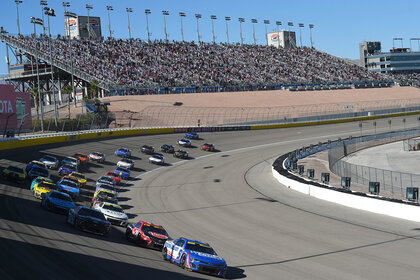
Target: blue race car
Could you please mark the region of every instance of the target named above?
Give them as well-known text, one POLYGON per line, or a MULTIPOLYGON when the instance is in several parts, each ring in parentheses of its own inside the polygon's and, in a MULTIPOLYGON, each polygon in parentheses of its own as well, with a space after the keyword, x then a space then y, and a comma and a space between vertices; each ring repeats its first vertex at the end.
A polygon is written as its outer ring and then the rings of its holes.
POLYGON ((121 156, 120 157, 126 158, 131 156, 131 150, 130 150, 127 148, 122 147, 118 149, 113 153, 117 156, 121 156))
POLYGON ((117 167, 114 171, 115 173, 119 174, 121 179, 126 180, 130 177, 130 170, 126 168, 122 167, 117 167))
POLYGON ((67 213, 69 209, 74 209, 75 205, 71 198, 68 194, 56 191, 50 191, 50 192, 43 194, 42 197, 41 206, 45 208, 50 211, 56 211, 62 213, 67 213))
POLYGON ((44 181, 51 182, 49 183, 54 183, 52 179, 40 176, 39 176, 33 180, 30 187, 30 190, 33 191, 34 186, 38 183, 44 181))
POLYGON ((57 190, 68 194, 73 198, 79 197, 80 191, 77 184, 75 182, 68 180, 64 178, 57 183, 57 190))
POLYGON ((223 258, 219 257, 209 244, 181 237, 177 239, 168 241, 165 242, 162 252, 163 259, 179 264, 182 268, 205 273, 225 278, 227 267, 226 261, 223 258))
POLYGON ((199 139, 199 134, 195 132, 187 132, 186 134, 185 132, 185 137, 191 139, 199 139))
POLYGON ((71 174, 73 172, 78 172, 77 167, 74 165, 68 164, 64 164, 59 168, 58 173, 61 176, 63 176, 71 174))

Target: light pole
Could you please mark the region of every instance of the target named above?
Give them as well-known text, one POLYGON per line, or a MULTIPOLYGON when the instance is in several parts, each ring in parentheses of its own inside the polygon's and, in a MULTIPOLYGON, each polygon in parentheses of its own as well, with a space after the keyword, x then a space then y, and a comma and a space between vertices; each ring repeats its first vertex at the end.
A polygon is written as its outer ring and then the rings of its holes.
POLYGON ((216 39, 214 31, 214 20, 218 19, 217 18, 216 15, 211 15, 212 26, 212 30, 213 44, 215 44, 215 39, 216 39))
POLYGON ((131 41, 131 35, 130 22, 130 18, 129 14, 132 13, 133 9, 132 11, 132 8, 126 8, 127 15, 128 19, 128 26, 129 38, 131 41))
POLYGON ((15 0, 17 13, 17 23, 18 31, 18 35, 20 35, 20 31, 19 16, 19 10, 18 8, 19 4, 20 4, 24 1, 19 0, 15 0))
POLYGON ((283 25, 282 24, 282 22, 280 21, 276 21, 277 34, 278 48, 280 48, 280 38, 279 33, 280 31, 279 26, 283 25))
MULTIPOLYGON (((64 12, 66 12, 68 7, 70 7, 70 2, 62 2, 62 6, 64 7, 64 12)), ((65 28, 65 36, 69 36, 70 36, 70 29, 68 25, 65 28), (68 30, 68 35, 67 34, 67 28, 68 30)))
POLYGON ((226 34, 227 44, 229 44, 229 36, 228 25, 228 21, 232 20, 230 19, 232 18, 227 16, 225 17, 226 27, 226 34))
POLYGON ((53 95, 54 106, 55 124, 56 128, 56 132, 58 132, 58 111, 56 101, 56 96, 54 90, 54 77, 53 64, 52 59, 53 61, 52 54, 51 34, 50 31, 50 16, 55 17, 56 15, 54 9, 53 9, 46 7, 44 9, 46 14, 48 18, 48 35, 49 40, 48 43, 49 43, 51 67, 51 82, 52 86, 51 87, 51 91, 53 95))
POLYGON ((110 11, 113 11, 113 7, 111 6, 106 6, 108 13, 108 18, 109 26, 108 24, 109 30, 109 37, 112 38, 111 22, 110 17, 110 11))
POLYGON ((87 18, 87 29, 89 41, 91 38, 91 34, 90 17, 90 12, 89 12, 92 8, 93 10, 93 5, 89 4, 86 4, 87 14, 88 15, 87 18))
POLYGON ((168 14, 170 13, 166 10, 163 10, 162 13, 164 20, 164 28, 165 40, 167 44, 168 42, 168 37, 166 27, 166 16, 170 15, 168 14))
POLYGON ((256 45, 255 29, 255 24, 258 23, 257 19, 251 19, 251 21, 253 24, 253 37, 254 45, 256 45))
MULTIPOLYGON (((76 107, 76 96, 74 84, 74 71, 73 62, 72 51, 72 47, 70 35, 70 31, 69 30, 68 46, 70 51, 70 55, 71 73, 71 77, 72 93, 74 101, 74 107, 76 107)), ((67 23, 69 22, 69 18, 77 18, 77 16, 75 13, 69 12, 66 11, 64 14, 65 17, 67 17, 67 23)))
POLYGON ((240 35, 241 45, 243 45, 243 41, 242 30, 242 23, 246 21, 245 20, 244 18, 238 18, 238 20, 240 24, 240 35))
POLYGON ((43 23, 42 19, 31 17, 31 23, 33 23, 34 27, 34 39, 35 51, 35 55, 37 74, 37 82, 38 96, 41 114, 41 129, 43 133, 44 131, 44 124, 43 117, 44 119, 43 112, 43 98, 40 86, 39 68, 38 59, 38 54, 36 38, 36 25, 43 25, 43 23))
POLYGON ((145 9, 146 23, 146 28, 148 40, 149 43, 150 41, 150 35, 148 21, 148 15, 151 14, 151 10, 149 9, 145 9))
POLYGON ((43 25, 42 25, 44 37, 46 34, 46 28, 44 22, 45 24, 44 19, 44 11, 47 5, 48 5, 46 0, 40 0, 41 9, 42 17, 43 25))
POLYGON ((184 12, 179 12, 180 20, 181 28, 181 32, 182 42, 184 42, 183 26, 183 22, 182 18, 187 16, 186 15, 184 12))
POLYGON ((291 27, 295 26, 294 25, 293 22, 288 22, 289 30, 288 34, 289 42, 289 46, 290 48, 292 44, 291 43, 291 35, 290 37, 291 33, 290 35, 291 31, 291 27))
POLYGON ((420 52, 420 38, 410 38, 410 48, 412 52, 411 40, 412 41, 413 40, 418 42, 419 50, 420 52))
POLYGON ((314 28, 314 24, 309 24, 310 34, 310 38, 311 48, 313 48, 312 33, 312 29, 314 28))
POLYGON ((200 39, 199 28, 199 19, 203 16, 200 14, 195 14, 197 25, 197 42, 200 43, 200 39))
POLYGON ((301 49, 303 47, 302 42, 302 29, 304 26, 304 24, 303 23, 299 23, 298 25, 300 30, 300 43, 301 49))
POLYGON ((268 35, 267 30, 267 25, 271 24, 270 23, 270 21, 268 20, 264 20, 265 28, 265 32, 266 44, 268 47, 268 40, 267 33, 268 35))

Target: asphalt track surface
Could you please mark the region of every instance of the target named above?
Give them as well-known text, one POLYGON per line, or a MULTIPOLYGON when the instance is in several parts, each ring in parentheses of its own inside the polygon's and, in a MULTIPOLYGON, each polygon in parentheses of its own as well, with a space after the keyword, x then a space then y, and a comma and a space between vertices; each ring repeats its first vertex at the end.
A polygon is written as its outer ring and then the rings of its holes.
MULTIPOLYGON (((11 162, 22 165, 47 153, 62 157, 78 152, 102 151, 108 155, 105 164, 88 163, 83 169, 89 180, 78 203, 87 205, 92 193, 94 182, 100 175, 114 168, 118 158, 113 155, 115 149, 123 145, 133 150, 135 165, 132 177, 121 190, 119 200, 131 221, 144 220, 163 225, 172 237, 183 236, 209 242, 222 257, 226 259, 229 266, 227 279, 417 279, 420 272, 418 253, 420 249, 420 224, 356 210, 312 198, 290 190, 274 181, 271 174, 271 164, 277 156, 312 143, 360 134, 358 123, 341 124, 273 130, 209 133, 201 133, 202 140, 193 140, 194 147, 188 149, 192 158, 188 160, 180 160, 166 154, 167 166, 159 167, 149 164, 146 156, 137 151, 142 144, 151 144, 156 148, 165 143, 173 144, 183 136, 179 134, 144 136, 62 144, 28 148, 0 153, 0 166, 5 167, 11 162), (205 142, 214 143, 218 151, 210 153, 199 150, 199 145, 205 142)), ((125 240, 123 228, 113 227, 109 237, 103 237, 79 231, 65 224, 65 216, 45 211, 28 189, 29 181, 22 185, 0 181, 0 279, 126 279, 130 278, 177 279, 214 279, 213 277, 183 270, 179 267, 161 260, 160 252, 135 246, 125 240)), ((388 130, 387 119, 377 120, 377 132, 388 130)), ((419 126, 416 117, 408 117, 406 127, 419 126)), ((372 122, 365 122, 362 133, 373 133, 372 122)), ((402 127, 402 119, 393 119, 393 128, 402 127)))

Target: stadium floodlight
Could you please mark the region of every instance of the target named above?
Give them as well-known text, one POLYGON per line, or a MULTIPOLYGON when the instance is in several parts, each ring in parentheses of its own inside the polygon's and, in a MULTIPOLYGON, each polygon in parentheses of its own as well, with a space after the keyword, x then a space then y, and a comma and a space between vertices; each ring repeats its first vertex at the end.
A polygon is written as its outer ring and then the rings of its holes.
POLYGON ((180 20, 181 28, 181 32, 182 42, 184 42, 183 26, 183 22, 182 18, 187 16, 186 15, 184 12, 179 12, 180 20))
MULTIPOLYGON (((40 0, 41 9, 42 19, 44 23, 44 11, 46 7, 48 4, 46 0, 40 0)), ((46 29, 45 24, 43 24, 43 33, 45 37, 46 29)))
POLYGON ((280 21, 276 21, 277 37, 278 48, 280 48, 280 31, 279 26, 283 25, 282 24, 282 22, 280 21))
POLYGON ((203 17, 202 16, 201 14, 195 14, 197 26, 197 42, 200 43, 200 39, 199 26, 199 19, 203 17))
POLYGON ((268 34, 267 29, 267 25, 271 24, 270 23, 270 20, 264 20, 265 30, 266 44, 268 47, 268 41, 267 32, 268 34))
POLYGON ((129 14, 133 12, 132 8, 126 8, 127 15, 128 19, 128 26, 129 40, 131 40, 131 32, 130 23, 130 19, 129 14))
POLYGON ((232 20, 231 19, 231 17, 227 16, 225 16, 226 28, 226 34, 227 44, 229 44, 229 36, 228 25, 228 21, 232 20))
POLYGON ((146 28, 148 40, 149 43, 150 41, 150 37, 151 33, 149 31, 148 16, 149 15, 151 14, 151 10, 149 9, 145 9, 146 23, 146 28))
POLYGON ((72 45, 70 35, 70 29, 69 18, 76 18, 78 17, 76 13, 65 11, 64 14, 65 17, 67 17, 67 27, 69 30, 69 34, 68 43, 70 52, 70 56, 71 74, 71 79, 72 91, 72 95, 74 102, 74 107, 76 107, 76 96, 74 82, 74 70, 72 53, 73 53, 72 49, 72 45))
POLYGON ((166 16, 170 15, 168 14, 170 13, 166 10, 163 10, 162 13, 164 20, 164 28, 165 40, 167 44, 168 42, 168 36, 166 26, 166 16))
POLYGON ((254 45, 256 45, 255 29, 255 24, 258 23, 257 19, 251 19, 251 21, 253 24, 253 37, 254 45))
MULTIPOLYGON (((66 12, 68 7, 70 7, 70 2, 62 2, 62 6, 64 7, 64 12, 66 12)), ((65 35, 68 36, 70 36, 70 34, 67 34, 67 31, 65 35)), ((68 31, 70 32, 69 28, 68 31)))
POLYGON ((215 39, 216 37, 215 38, 214 27, 214 20, 218 19, 217 18, 217 16, 215 15, 211 15, 212 29, 213 44, 215 44, 215 39))
POLYGON ((23 3, 23 1, 19 0, 15 0, 17 13, 17 23, 18 31, 18 35, 20 35, 20 31, 19 16, 19 10, 18 8, 19 4, 23 3))
POLYGON ((314 24, 309 24, 310 34, 310 38, 311 48, 313 48, 312 33, 312 29, 314 28, 314 24))
POLYGON ((34 26, 34 39, 35 51, 35 55, 37 74, 37 83, 38 97, 40 109, 41 121, 41 129, 43 133, 44 131, 44 124, 43 105, 43 97, 40 85, 39 66, 38 57, 38 53, 36 39, 36 26, 37 24, 42 26, 43 24, 43 20, 35 17, 30 17, 31 22, 34 26))
POLYGON ((395 45, 394 42, 397 41, 401 41, 401 48, 403 48, 403 38, 393 38, 393 49, 395 49, 395 45))
POLYGON ((412 51, 412 47, 411 43, 412 39, 413 41, 417 41, 418 43, 419 51, 420 53, 420 38, 410 38, 410 51, 412 51))
POLYGON ((289 41, 288 39, 289 44, 289 48, 292 44, 291 43, 291 35, 290 37, 291 33, 291 27, 295 26, 294 25, 293 22, 288 22, 289 30, 288 35, 289 41))
POLYGON ((299 26, 300 34, 300 43, 301 49, 303 47, 302 42, 302 29, 304 26, 304 24, 303 23, 299 23, 298 26, 299 26))
POLYGON ((108 24, 109 30, 109 37, 112 38, 111 22, 110 17, 110 11, 113 11, 113 7, 111 6, 106 6, 108 13, 108 18, 109 26, 108 24))
POLYGON ((90 18, 90 14, 89 12, 92 8, 93 10, 93 5, 89 4, 86 4, 87 14, 88 15, 87 18, 87 28, 89 41, 91 38, 91 33, 90 18))
POLYGON ((243 41, 242 30, 242 23, 246 21, 245 20, 244 18, 238 18, 238 20, 240 24, 240 35, 241 45, 243 45, 243 41))

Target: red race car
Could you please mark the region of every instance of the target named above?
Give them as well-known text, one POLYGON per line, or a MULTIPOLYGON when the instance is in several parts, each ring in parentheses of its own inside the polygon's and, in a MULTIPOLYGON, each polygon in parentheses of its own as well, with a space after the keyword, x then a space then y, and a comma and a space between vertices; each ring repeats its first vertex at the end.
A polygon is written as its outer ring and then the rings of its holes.
POLYGON ((128 225, 126 231, 125 235, 128 240, 134 242, 139 245, 144 247, 157 249, 161 251, 166 241, 170 237, 166 231, 162 226, 149 223, 142 221, 136 222, 138 223, 128 225))
POLYGON ((211 152, 215 150, 215 148, 213 144, 205 143, 199 147, 201 148, 199 149, 206 151, 211 151, 211 152))
POLYGON ((120 174, 112 171, 108 171, 110 172, 107 172, 104 176, 112 177, 114 180, 116 184, 116 185, 120 185, 121 181, 120 174))

